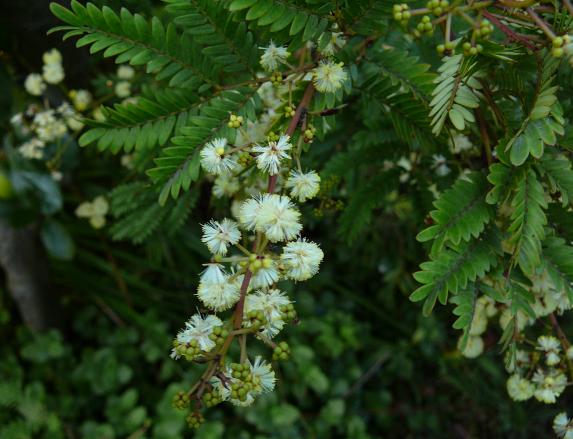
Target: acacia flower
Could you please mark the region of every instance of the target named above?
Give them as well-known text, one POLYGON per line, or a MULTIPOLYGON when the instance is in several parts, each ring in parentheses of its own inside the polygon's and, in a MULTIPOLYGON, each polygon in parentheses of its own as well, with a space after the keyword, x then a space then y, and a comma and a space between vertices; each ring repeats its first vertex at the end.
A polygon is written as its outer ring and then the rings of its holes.
POLYGON ((320 264, 324 257, 324 253, 316 243, 302 239, 294 242, 290 242, 284 246, 281 258, 284 263, 286 271, 286 276, 297 281, 303 281, 309 279, 318 272, 320 264))
POLYGON ((536 384, 536 387, 534 395, 537 400, 544 403, 551 404, 556 402, 556 398, 561 395, 565 388, 567 383, 567 378, 563 373, 557 370, 551 370, 546 373, 538 369, 531 380, 536 384))
POLYGON ((36 73, 32 73, 26 77, 24 84, 26 91, 30 94, 34 96, 40 96, 44 92, 46 88, 46 84, 45 84, 41 75, 36 73))
POLYGON ((569 418, 566 412, 561 412, 554 418, 553 423, 553 429, 556 434, 561 438, 566 439, 573 439, 573 424, 569 418))
POLYGON ((300 213, 294 206, 289 197, 274 194, 264 196, 261 200, 256 221, 257 227, 263 231, 270 242, 287 241, 293 239, 300 233, 302 226, 299 221, 300 217, 300 213))
POLYGON ((252 278, 251 282, 252 288, 266 288, 276 283, 279 279, 279 273, 276 266, 275 262, 269 259, 270 262, 268 266, 263 266, 257 269, 252 278))
POLYGON ((241 237, 241 235, 236 222, 235 222, 226 218, 219 222, 211 220, 210 222, 202 226, 203 233, 202 242, 206 244, 211 253, 219 255, 226 255, 229 245, 234 245, 238 243, 241 237))
POLYGON ((267 71, 271 72, 277 70, 280 64, 284 64, 289 56, 290 54, 285 46, 276 46, 272 40, 267 47, 261 47, 264 51, 264 52, 260 59, 260 63, 263 68, 267 71))
POLYGON ((533 395, 535 391, 534 385, 528 380, 519 376, 518 374, 513 374, 507 381, 506 387, 509 397, 515 401, 524 401, 530 399, 533 395))
POLYGON ((118 67, 117 71, 117 75, 119 79, 125 80, 129 80, 133 78, 135 74, 135 70, 130 66, 126 65, 123 65, 118 67))
POLYGON ((257 160, 257 167, 271 175, 278 174, 280 167, 281 159, 288 159, 291 157, 285 152, 292 148, 292 145, 289 141, 290 137, 287 135, 281 135, 277 142, 271 141, 265 146, 257 145, 252 148, 252 151, 258 153, 256 160, 257 160))
POLYGON ((339 89, 347 78, 347 74, 343 67, 344 63, 337 63, 329 60, 327 61, 321 61, 318 66, 312 70, 313 76, 313 82, 315 87, 318 91, 323 93, 334 92, 339 89))
POLYGON ((46 64, 59 64, 63 61, 62 56, 60 52, 55 48, 53 48, 43 54, 43 63, 46 64))
POLYGON ((218 175, 227 174, 238 166, 236 162, 225 154, 225 150, 227 143, 227 138, 216 138, 204 146, 200 153, 201 160, 200 161, 201 165, 205 171, 211 174, 218 175))
POLYGON ((181 344, 189 343, 194 340, 196 340, 201 350, 208 353, 216 344, 210 337, 213 332, 214 328, 223 325, 222 321, 217 317, 213 315, 208 315, 203 317, 199 314, 194 314, 185 324, 185 328, 178 333, 176 339, 181 344))
POLYGON ((551 366, 557 365, 561 361, 560 354, 561 349, 561 345, 559 341, 556 337, 550 336, 540 336, 537 340, 538 345, 537 350, 545 352, 546 358, 546 365, 551 366))
POLYGON ((240 290, 236 282, 231 281, 230 276, 225 276, 222 281, 208 282, 200 282, 197 293, 198 297, 204 305, 215 311, 223 311, 230 308, 239 300, 240 294, 240 290))
POLYGON ((303 202, 316 196, 320 188, 320 177, 314 170, 304 173, 296 170, 292 170, 286 183, 285 186, 290 189, 291 196, 298 199, 298 201, 303 202))
POLYGON ((275 388, 276 379, 275 374, 271 366, 263 359, 259 356, 257 356, 252 364, 250 364, 253 381, 253 393, 257 395, 271 392, 275 388))
POLYGON ((259 290, 251 294, 247 295, 245 302, 245 313, 247 314, 252 311, 262 311, 267 322, 263 327, 262 333, 266 336, 271 338, 278 334, 285 324, 281 308, 292 303, 286 294, 277 289, 272 289, 265 291, 259 290))
POLYGON ((220 283, 225 282, 226 276, 225 272, 221 264, 213 263, 209 263, 211 264, 207 264, 207 268, 201 273, 200 283, 220 283))
POLYGON ((50 84, 58 84, 64 79, 65 75, 64 70, 61 64, 57 63, 51 63, 47 64, 44 64, 43 69, 43 77, 46 82, 50 84))

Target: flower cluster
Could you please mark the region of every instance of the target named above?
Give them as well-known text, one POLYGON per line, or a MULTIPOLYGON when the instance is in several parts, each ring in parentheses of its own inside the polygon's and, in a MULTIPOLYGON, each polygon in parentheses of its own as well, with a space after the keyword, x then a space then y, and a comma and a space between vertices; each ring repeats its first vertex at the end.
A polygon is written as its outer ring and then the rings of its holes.
POLYGON ((99 229, 105 226, 106 221, 105 217, 109 210, 109 205, 106 199, 102 196, 98 196, 93 201, 81 203, 76 209, 75 213, 78 218, 85 218, 89 220, 91 226, 96 229, 99 229))
MULTIPOLYGON (((320 191, 321 178, 317 172, 303 167, 302 153, 311 145, 317 131, 307 111, 314 91, 329 93, 338 91, 348 78, 342 64, 325 57, 305 71, 274 75, 279 69, 289 67, 290 54, 286 49, 271 42, 265 49, 260 61, 263 69, 274 74, 259 86, 258 94, 265 107, 256 120, 248 119, 247 114, 230 114, 226 128, 201 147, 198 155, 201 168, 213 182, 212 193, 214 197, 231 199, 228 217, 210 220, 202 225, 202 241, 212 255, 201 272, 196 295, 204 308, 190 319, 173 341, 172 358, 209 364, 201 380, 187 393, 195 403, 195 410, 189 418, 191 427, 197 427, 202 419, 199 407, 211 407, 224 401, 240 406, 251 405, 259 395, 273 390, 276 380, 272 365, 259 356, 252 360, 246 347, 247 339, 254 339, 273 348, 270 357, 275 362, 289 359, 290 348, 286 342, 276 340, 287 326, 298 321, 294 303, 281 285, 286 281, 297 282, 306 281, 318 273, 324 255, 319 245, 309 239, 304 231, 299 203, 312 202, 320 191), (229 347, 237 339, 240 343, 240 359, 233 363, 229 357, 229 347), (304 90, 302 101, 295 103, 293 89, 304 90)), ((346 43, 340 34, 335 33, 331 40, 322 45, 321 55, 329 57, 346 43)), ((174 406, 182 407, 187 398, 175 397, 174 406)))
MULTIPOLYGON (((567 376, 571 371, 571 362, 573 358, 573 349, 561 333, 541 335, 534 341, 523 339, 523 347, 507 352, 506 369, 510 375, 507 381, 507 392, 514 401, 525 401, 532 398, 547 404, 553 404, 564 391, 568 382, 567 376)), ((506 305, 486 296, 480 297, 476 302, 473 318, 465 345, 461 346, 463 337, 459 340, 463 355, 469 358, 479 357, 484 349, 484 341, 482 337, 485 333, 490 322, 497 317, 501 329, 513 328, 517 333, 522 334, 525 328, 534 324, 541 318, 548 318, 558 325, 555 314, 561 314, 572 307, 565 293, 554 286, 547 271, 542 271, 532 279, 529 293, 535 300, 531 305, 531 310, 535 315, 527 315, 520 311, 514 315, 510 302, 506 305)), ((500 288, 504 279, 491 276, 484 281, 492 288, 500 288)))
POLYGON ((62 57, 60 52, 56 49, 53 49, 43 54, 43 74, 33 73, 27 76, 24 85, 27 92, 34 96, 41 96, 44 92, 46 90, 47 84, 58 84, 62 82, 65 76, 65 73, 62 64, 62 57))
MULTIPOLYGON (((25 140, 17 147, 20 154, 26 158, 36 160, 49 160, 47 150, 50 144, 58 143, 68 135, 79 132, 84 126, 81 113, 87 110, 92 102, 92 94, 86 90, 71 90, 68 95, 69 101, 65 101, 54 107, 49 107, 49 101, 45 100, 41 104, 32 104, 24 111, 13 116, 11 121, 18 137, 25 140)), ((29 94, 36 97, 42 95, 50 84, 58 84, 64 79, 65 75, 62 65, 62 57, 59 51, 53 49, 43 54, 44 69, 43 75, 32 73, 25 79, 24 87, 29 94)))

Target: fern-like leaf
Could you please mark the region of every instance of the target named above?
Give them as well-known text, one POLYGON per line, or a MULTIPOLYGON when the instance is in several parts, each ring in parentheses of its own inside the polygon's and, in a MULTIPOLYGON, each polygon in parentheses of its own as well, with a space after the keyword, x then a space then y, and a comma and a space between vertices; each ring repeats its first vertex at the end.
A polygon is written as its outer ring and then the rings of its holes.
POLYGON ((232 0, 229 5, 230 12, 243 11, 246 20, 256 22, 258 26, 265 27, 269 27, 269 31, 273 33, 281 31, 289 26, 289 33, 291 36, 302 34, 302 40, 305 41, 316 37, 326 29, 329 23, 325 17, 330 12, 331 4, 326 4, 321 8, 314 9, 284 0, 232 0))
POLYGON ((196 194, 189 193, 175 201, 171 201, 169 206, 159 206, 154 191, 150 191, 148 185, 140 181, 119 186, 110 193, 111 214, 117 219, 109 229, 113 240, 129 240, 136 244, 142 243, 161 227, 169 235, 174 233, 182 226, 197 198, 196 194))
POLYGON ((188 90, 165 89, 155 91, 147 97, 143 96, 138 98, 137 104, 118 104, 111 108, 103 108, 104 122, 92 121, 88 122, 92 127, 81 136, 79 142, 81 146, 97 141, 99 150, 111 149, 114 153, 123 148, 127 153, 134 148, 138 150, 152 147, 158 144, 163 146, 173 134, 178 132, 182 127, 188 125, 197 108, 203 104, 196 95, 188 90))
POLYGON ((488 186, 486 178, 478 172, 469 175, 467 179, 459 179, 452 188, 444 192, 434 205, 437 209, 429 213, 435 223, 418 234, 417 239, 422 242, 433 240, 432 250, 433 254, 441 250, 445 242, 450 241, 455 245, 479 236, 492 217, 493 210, 485 201, 485 194, 488 186))
POLYGON ((570 160, 563 155, 551 154, 545 153, 540 162, 540 168, 547 176, 550 184, 551 192, 554 193, 560 192, 563 205, 573 204, 573 171, 570 160))
POLYGON ((413 301, 425 300, 423 308, 424 314, 429 315, 438 299, 444 306, 447 302, 449 293, 455 294, 467 288, 468 284, 485 274, 498 263, 499 249, 499 238, 495 231, 491 230, 483 236, 461 244, 451 249, 446 248, 432 257, 430 261, 425 262, 420 265, 421 271, 415 273, 414 278, 423 285, 413 292, 409 298, 413 301))
POLYGON ((458 329, 464 331, 459 346, 459 348, 462 352, 466 347, 469 336, 470 330, 475 314, 478 291, 476 285, 472 283, 467 289, 459 292, 456 296, 452 297, 451 302, 455 304, 456 306, 453 311, 454 315, 458 316, 453 325, 453 329, 458 329))
POLYGON ((509 157, 513 165, 519 166, 525 162, 530 155, 539 159, 543 154, 545 145, 554 145, 556 141, 556 134, 563 135, 564 131, 563 127, 564 121, 561 108, 557 100, 556 94, 558 87, 552 85, 559 62, 556 58, 548 55, 543 62, 539 72, 532 105, 518 130, 506 143, 504 147, 505 151, 509 151, 509 157))
POLYGON ((573 247, 566 244, 565 239, 554 237, 549 237, 544 242, 543 252, 545 264, 549 275, 554 284, 556 290, 566 292, 569 302, 573 304, 573 247))
POLYGON ((532 169, 525 169, 517 177, 515 192, 511 201, 511 206, 513 210, 511 217, 511 223, 508 230, 511 234, 510 241, 515 245, 514 254, 514 260, 525 274, 532 275, 540 263, 541 253, 541 243, 544 237, 544 227, 547 221, 544 211, 547 205, 543 188, 536 175, 532 169))
POLYGON ((433 98, 430 104, 431 110, 429 115, 432 119, 432 132, 436 135, 440 134, 448 118, 457 130, 464 130, 466 122, 475 123, 475 118, 470 109, 479 107, 479 91, 482 87, 478 80, 481 73, 476 71, 477 65, 472 57, 465 57, 461 54, 445 57, 442 65, 439 69, 440 75, 433 81, 437 84, 432 93, 433 98))
POLYGON ((174 23, 182 28, 185 33, 192 36, 194 42, 202 47, 202 52, 212 58, 214 62, 223 66, 223 71, 235 75, 246 73, 251 77, 256 77, 258 62, 258 48, 255 43, 253 34, 247 29, 247 25, 244 21, 236 22, 225 8, 223 2, 217 2, 210 0, 162 0, 167 3, 166 10, 174 17, 174 23))
POLYGON ((71 1, 71 11, 56 3, 49 5, 53 14, 69 25, 55 28, 50 31, 67 31, 63 38, 83 35, 76 43, 77 47, 90 46, 90 53, 103 52, 103 57, 116 57, 116 63, 129 63, 134 66, 145 65, 148 73, 155 74, 157 80, 169 80, 170 86, 185 86, 202 90, 212 86, 219 72, 218 66, 212 63, 202 52, 200 46, 196 45, 188 35, 180 35, 173 23, 165 27, 156 16, 149 22, 138 14, 133 14, 123 7, 119 15, 106 5, 101 9, 90 3, 84 6, 76 0, 71 1))

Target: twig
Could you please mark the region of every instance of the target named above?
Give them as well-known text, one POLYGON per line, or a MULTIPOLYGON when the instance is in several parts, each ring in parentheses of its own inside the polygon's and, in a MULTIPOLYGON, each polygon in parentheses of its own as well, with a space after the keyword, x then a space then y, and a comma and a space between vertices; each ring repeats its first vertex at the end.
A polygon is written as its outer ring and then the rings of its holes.
POLYGON ((484 17, 488 19, 492 23, 502 32, 507 36, 510 41, 518 42, 522 44, 531 50, 536 51, 537 49, 535 45, 531 43, 529 39, 525 36, 517 33, 500 21, 497 17, 485 10, 482 13, 484 17))
MULTIPOLYGON (((302 115, 306 110, 314 93, 315 89, 311 81, 309 83, 299 104, 291 121, 287 129, 285 134, 291 137, 294 133, 300 120, 302 115)), ((268 190, 269 193, 274 193, 276 187, 277 175, 273 175, 269 177, 268 190)))

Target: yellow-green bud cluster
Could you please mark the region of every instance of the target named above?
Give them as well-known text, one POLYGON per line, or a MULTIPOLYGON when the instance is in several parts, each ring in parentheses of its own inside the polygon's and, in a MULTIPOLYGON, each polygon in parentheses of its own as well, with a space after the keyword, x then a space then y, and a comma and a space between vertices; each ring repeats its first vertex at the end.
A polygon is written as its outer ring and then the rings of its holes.
POLYGON ((249 257, 249 262, 248 267, 251 272, 256 273, 259 269, 264 268, 270 268, 272 265, 272 259, 267 255, 263 256, 259 256, 255 254, 251 254, 249 257))
POLYGON ((280 307, 281 317, 285 322, 289 322, 294 320, 297 318, 297 314, 293 304, 289 303, 288 305, 284 305, 280 307))
POLYGON ((210 389, 212 390, 206 391, 203 395, 202 400, 204 404, 207 408, 210 408, 222 402, 222 398, 219 392, 215 389, 210 389))
POLYGON ((288 344, 288 343, 283 341, 278 344, 274 349, 273 353, 272 358, 275 361, 285 361, 289 359, 290 355, 290 348, 288 344))
POLYGON ((209 335, 209 338, 213 341, 219 346, 223 344, 225 340, 228 336, 229 335, 229 331, 223 327, 219 326, 214 328, 212 334, 209 335))
POLYGON ((305 143, 311 143, 314 139, 316 131, 316 129, 314 126, 310 125, 309 125, 307 129, 304 131, 303 135, 303 139, 305 143))
POLYGON ((569 35, 564 35, 562 36, 556 36, 552 41, 552 48, 551 52, 554 57, 558 58, 562 57, 564 53, 564 49, 563 46, 568 44, 572 41, 569 35))
POLYGON ((480 38, 487 39, 494 30, 494 28, 492 24, 489 20, 485 19, 483 19, 480 23, 479 28, 475 29, 473 33, 475 38, 480 38))
POLYGON ((247 321, 250 322, 250 327, 255 329, 257 330, 263 326, 267 323, 267 319, 265 317, 263 312, 259 310, 260 311, 253 311, 255 310, 251 311, 247 314, 247 321))
POLYGON ((197 340, 192 340, 187 343, 179 343, 176 339, 173 341, 173 345, 177 354, 185 358, 190 361, 194 360, 202 352, 198 344, 197 340))
POLYGON ((231 398, 241 401, 245 401, 247 399, 249 392, 254 389, 253 375, 252 375, 250 366, 247 364, 232 363, 230 366, 232 371, 231 374, 235 381, 231 385, 231 398))
POLYGON ((269 142, 275 142, 279 140, 280 136, 276 133, 274 131, 270 131, 267 136, 269 142))
POLYGON ((427 15, 422 17, 422 19, 418 24, 416 28, 416 30, 421 34, 433 35, 433 25, 429 16, 428 17, 427 15))
POLYGON ((449 6, 449 1, 447 0, 429 0, 426 6, 430 11, 430 12, 436 16, 440 16, 441 15, 446 11, 449 6))
POLYGON ((286 105, 284 109, 284 113, 285 117, 289 117, 290 118, 294 117, 296 111, 294 107, 289 105, 286 105))
POLYGON ((411 13, 407 4, 403 3, 401 4, 397 4, 393 6, 393 15, 394 19, 404 25, 406 25, 408 21, 411 17, 411 13))
POLYGON ((174 396, 172 402, 173 407, 179 410, 182 410, 188 407, 190 403, 190 397, 188 393, 183 391, 178 391, 174 396))
POLYGON ((243 117, 232 114, 231 113, 230 118, 228 123, 228 127, 231 128, 239 128, 243 123, 243 117))
POLYGON ((196 413, 191 413, 187 416, 186 420, 190 428, 196 429, 200 427, 204 422, 204 418, 202 414, 198 412, 194 412, 196 413))
POLYGON ((468 56, 475 55, 482 52, 484 47, 479 44, 478 44, 474 46, 469 42, 465 42, 462 47, 463 47, 463 51, 464 55, 468 56))
POLYGON ((270 79, 271 83, 275 85, 279 85, 282 83, 283 79, 282 74, 279 72, 273 72, 270 77, 270 79))
POLYGON ((252 163, 254 161, 254 157, 252 157, 250 153, 246 152, 242 152, 244 153, 239 154, 237 161, 239 164, 245 167, 252 163))
POLYGON ((454 42, 450 41, 444 44, 439 44, 436 48, 438 54, 443 55, 448 55, 452 54, 455 48, 455 46, 454 42))

